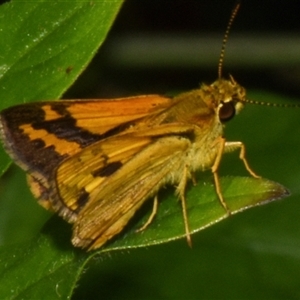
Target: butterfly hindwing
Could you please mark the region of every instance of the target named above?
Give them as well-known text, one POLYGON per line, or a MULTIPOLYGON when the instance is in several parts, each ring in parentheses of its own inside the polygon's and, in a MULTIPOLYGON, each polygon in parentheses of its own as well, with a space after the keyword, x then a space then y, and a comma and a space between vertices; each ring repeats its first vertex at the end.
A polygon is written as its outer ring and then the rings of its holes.
MULTIPOLYGON (((145 144, 137 153, 123 164, 107 177, 95 177, 91 183, 86 185, 91 187, 86 194, 86 203, 79 212, 74 225, 73 243, 79 246, 92 248, 96 248, 100 246, 113 236, 122 230, 132 216, 143 203, 147 199, 155 194, 161 186, 170 182, 175 183, 179 182, 183 173, 184 163, 182 156, 188 149, 190 145, 190 141, 186 138, 178 138, 177 135, 158 139, 145 144)), ((110 164, 114 165, 118 165, 118 161, 111 160, 110 164)))

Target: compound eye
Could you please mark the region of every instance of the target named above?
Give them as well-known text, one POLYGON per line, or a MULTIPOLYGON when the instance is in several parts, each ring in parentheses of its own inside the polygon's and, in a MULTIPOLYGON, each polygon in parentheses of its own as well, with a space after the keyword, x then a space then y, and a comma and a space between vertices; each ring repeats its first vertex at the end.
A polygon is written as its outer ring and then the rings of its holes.
POLYGON ((219 118, 221 122, 226 122, 233 118, 234 117, 236 112, 235 108, 234 101, 229 101, 231 102, 223 102, 219 110, 219 118))

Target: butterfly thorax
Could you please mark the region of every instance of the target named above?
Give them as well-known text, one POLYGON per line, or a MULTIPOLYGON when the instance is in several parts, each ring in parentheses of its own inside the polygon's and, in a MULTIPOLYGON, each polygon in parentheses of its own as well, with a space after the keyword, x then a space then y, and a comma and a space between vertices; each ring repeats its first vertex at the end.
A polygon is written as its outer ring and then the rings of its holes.
POLYGON ((190 167, 192 171, 208 169, 212 164, 219 150, 220 143, 218 143, 218 139, 223 136, 224 123, 234 117, 242 108, 245 102, 245 89, 239 85, 231 77, 231 80, 220 79, 209 85, 204 84, 198 89, 189 92, 183 93, 174 98, 174 105, 168 110, 168 117, 164 122, 175 122, 189 124, 192 131, 188 136, 190 143, 186 153, 186 162, 190 167))

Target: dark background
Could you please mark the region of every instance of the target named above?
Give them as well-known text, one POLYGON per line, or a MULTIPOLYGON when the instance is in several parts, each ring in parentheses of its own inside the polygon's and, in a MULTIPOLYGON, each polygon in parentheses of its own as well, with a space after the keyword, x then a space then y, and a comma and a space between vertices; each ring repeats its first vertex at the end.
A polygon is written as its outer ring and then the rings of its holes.
MULTIPOLYGON (((65 98, 118 97, 138 94, 157 93, 161 94, 197 88, 201 82, 211 82, 217 78, 217 67, 223 36, 232 10, 236 1, 160 0, 126 0, 106 41, 93 61, 72 88, 65 94, 65 98), (131 39, 142 38, 144 42, 143 55, 141 59, 140 50, 131 39), (122 51, 124 44, 129 45, 131 51, 124 56, 122 51), (158 38, 164 53, 159 52, 156 45, 158 38), (192 43, 185 42, 184 37, 191 37, 192 43), (203 50, 208 44, 211 51, 203 50), (173 57, 172 62, 168 61, 169 56, 173 57), (172 43, 167 42, 172 36, 172 43), (158 55, 150 55, 155 51, 158 55)), ((248 88, 256 88, 273 91, 297 97, 299 95, 300 63, 295 57, 300 49, 300 38, 298 34, 300 27, 300 9, 298 1, 248 1, 241 1, 241 7, 232 27, 226 49, 223 75, 232 74, 238 82, 248 88), (284 42, 287 36, 292 40, 292 44, 284 42)))

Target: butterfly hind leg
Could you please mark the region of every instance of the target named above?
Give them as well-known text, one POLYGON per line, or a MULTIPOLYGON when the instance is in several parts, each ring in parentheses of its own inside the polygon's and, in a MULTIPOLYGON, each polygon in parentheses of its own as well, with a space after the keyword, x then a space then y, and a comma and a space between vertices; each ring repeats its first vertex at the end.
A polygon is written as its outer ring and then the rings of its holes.
POLYGON ((190 230, 188 221, 187 210, 185 194, 185 190, 188 178, 191 177, 193 178, 190 173, 187 165, 186 165, 183 170, 183 175, 177 187, 176 191, 179 196, 181 202, 182 208, 183 217, 184 221, 185 231, 187 242, 190 247, 192 247, 191 233, 190 230))
POLYGON ((136 230, 136 232, 140 232, 143 231, 151 224, 157 213, 158 207, 158 199, 157 194, 154 198, 153 202, 153 206, 152 211, 149 217, 148 218, 148 219, 141 227, 136 230))

